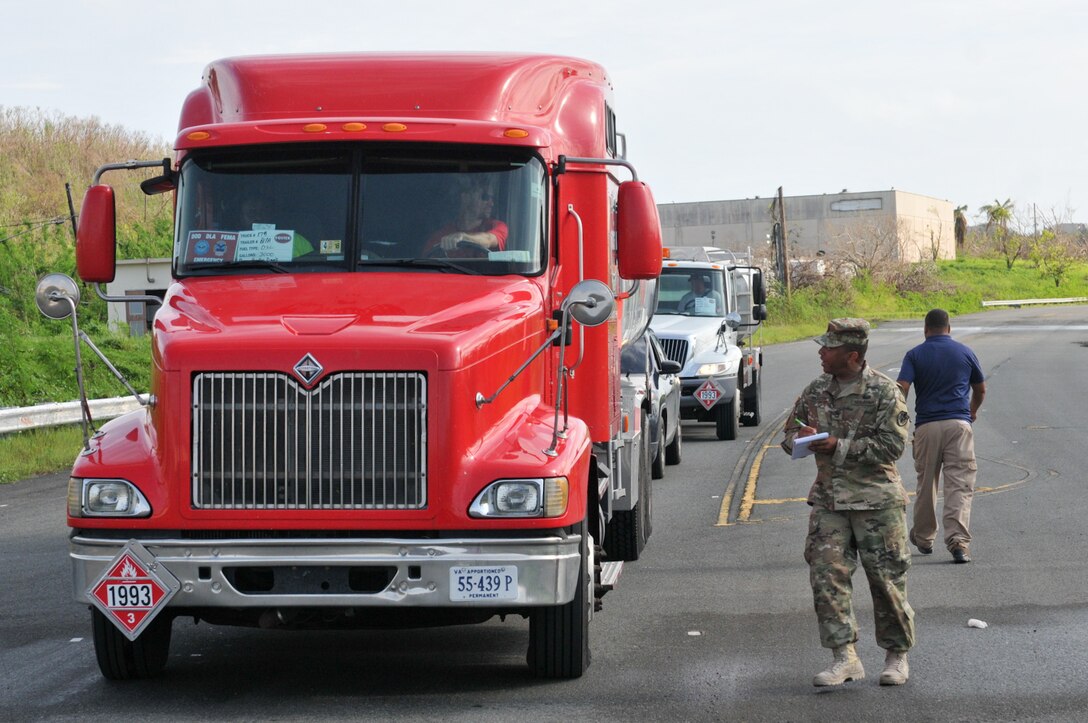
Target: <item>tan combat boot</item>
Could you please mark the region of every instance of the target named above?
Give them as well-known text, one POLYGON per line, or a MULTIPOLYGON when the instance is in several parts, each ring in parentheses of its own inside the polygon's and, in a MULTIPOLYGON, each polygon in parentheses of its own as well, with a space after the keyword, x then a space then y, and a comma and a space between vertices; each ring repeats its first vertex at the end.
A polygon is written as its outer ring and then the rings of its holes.
POLYGON ((853 643, 833 649, 834 661, 831 666, 814 677, 813 685, 819 687, 840 685, 848 681, 864 679, 865 675, 862 664, 857 655, 853 643))
POLYGON ((879 680, 880 685, 902 685, 906 683, 909 677, 909 672, 908 655, 906 651, 899 652, 888 650, 886 654, 885 665, 879 680))

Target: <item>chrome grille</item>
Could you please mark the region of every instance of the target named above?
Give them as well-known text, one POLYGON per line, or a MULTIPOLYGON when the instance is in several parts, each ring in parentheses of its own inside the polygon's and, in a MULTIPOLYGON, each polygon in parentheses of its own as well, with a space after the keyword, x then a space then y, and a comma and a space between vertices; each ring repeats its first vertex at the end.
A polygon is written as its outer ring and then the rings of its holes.
POLYGON ((667 358, 682 365, 686 363, 688 351, 688 342, 683 339, 672 339, 658 338, 661 344, 667 358))
POLYGON ((200 509, 423 509, 427 504, 426 465, 426 377, 419 372, 353 372, 332 375, 311 391, 302 388, 292 377, 277 373, 197 373, 193 386, 192 506, 200 509))

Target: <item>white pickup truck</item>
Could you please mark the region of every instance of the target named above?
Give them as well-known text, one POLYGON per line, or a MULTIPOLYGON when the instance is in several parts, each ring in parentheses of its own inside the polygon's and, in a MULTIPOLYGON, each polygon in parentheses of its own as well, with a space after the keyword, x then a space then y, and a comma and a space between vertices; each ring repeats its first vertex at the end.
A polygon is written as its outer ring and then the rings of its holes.
POLYGON ((669 358, 682 366, 681 418, 715 423, 717 438, 724 440, 735 440, 739 425, 754 426, 760 424, 762 348, 753 344, 753 334, 766 317, 765 293, 762 270, 751 264, 750 253, 739 254, 708 247, 671 247, 666 250, 659 285, 659 301, 651 325, 669 358))

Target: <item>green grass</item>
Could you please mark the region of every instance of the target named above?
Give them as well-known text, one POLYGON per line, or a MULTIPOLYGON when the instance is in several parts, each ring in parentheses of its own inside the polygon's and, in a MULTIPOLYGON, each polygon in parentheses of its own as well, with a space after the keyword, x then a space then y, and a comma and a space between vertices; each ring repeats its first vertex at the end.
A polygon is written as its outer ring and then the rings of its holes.
POLYGON ((10 434, 0 438, 0 483, 8 483, 44 474, 52 473, 70 468, 82 448, 82 429, 77 425, 52 428, 34 429, 10 434))

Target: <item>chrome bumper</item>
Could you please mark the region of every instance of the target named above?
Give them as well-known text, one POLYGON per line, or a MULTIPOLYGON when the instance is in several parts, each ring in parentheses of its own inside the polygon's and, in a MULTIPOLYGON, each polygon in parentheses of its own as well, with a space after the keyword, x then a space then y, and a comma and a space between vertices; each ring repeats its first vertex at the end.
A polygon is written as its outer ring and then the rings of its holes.
MULTIPOLYGON (((168 605, 187 608, 296 606, 317 607, 508 607, 560 605, 574 598, 580 563, 580 535, 559 535, 532 539, 516 538, 416 540, 396 539, 301 539, 235 540, 136 539, 180 582, 180 588, 168 605), (450 569, 469 566, 476 567, 516 566, 518 571, 518 595, 516 600, 450 600, 450 569), (241 568, 273 569, 304 578, 312 573, 314 578, 288 593, 240 591, 230 580, 229 571, 241 568), (347 575, 343 568, 382 568, 394 568, 391 580, 379 592, 347 592, 334 584, 322 590, 321 570, 347 575)), ((75 535, 69 540, 76 601, 90 602, 89 591, 127 541, 75 535)))

